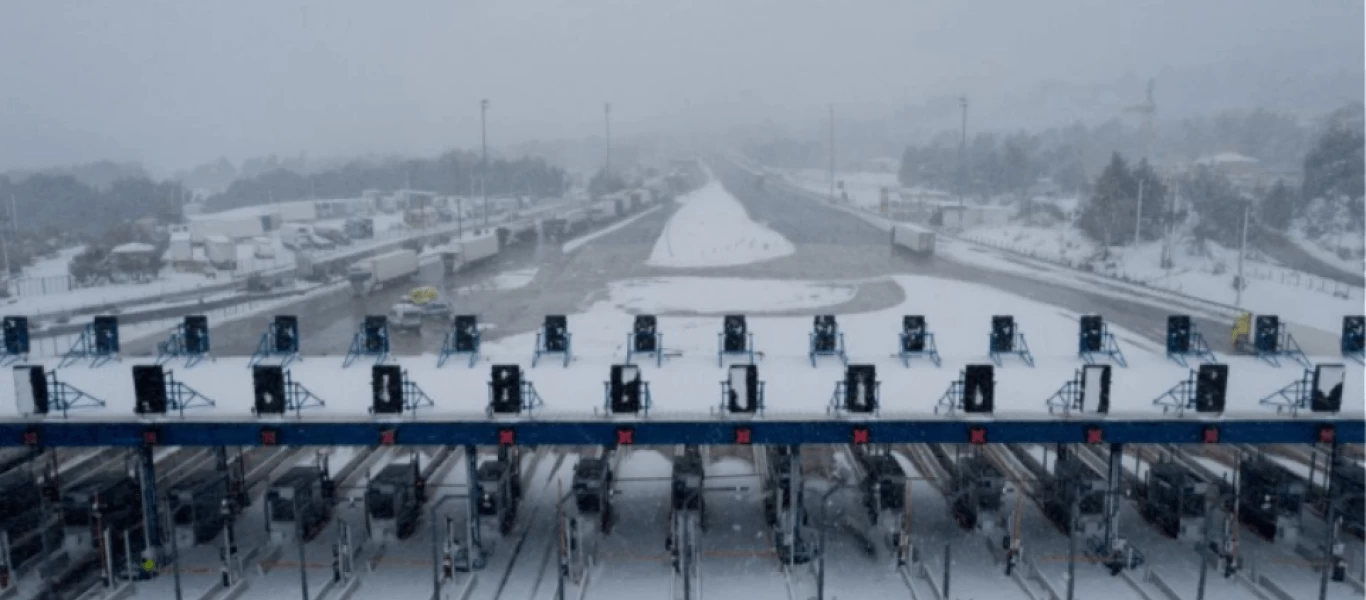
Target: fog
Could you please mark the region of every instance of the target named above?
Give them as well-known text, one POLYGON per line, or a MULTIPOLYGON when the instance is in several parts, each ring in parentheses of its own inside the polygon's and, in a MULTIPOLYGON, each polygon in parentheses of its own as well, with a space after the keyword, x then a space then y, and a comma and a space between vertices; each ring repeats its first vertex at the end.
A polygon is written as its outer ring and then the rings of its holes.
MULTIPOLYGON (((1159 73, 1229 72, 1228 101, 1292 110, 1323 95, 1360 97, 1363 73, 1363 4, 1358 0, 1291 2, 1280 0, 1013 1, 877 0, 734 0, 703 2, 643 2, 639 0, 318 0, 203 2, 172 0, 66 1, 10 0, 0 10, 0 170, 102 159, 137 160, 160 172, 226 156, 235 160, 268 153, 324 155, 387 153, 421 154, 479 144, 479 98, 489 98, 490 145, 597 135, 602 129, 604 100, 612 102, 613 135, 709 131, 762 121, 796 128, 822 119, 828 102, 850 115, 882 115, 967 93, 983 108, 983 126, 1021 127, 1038 124, 1013 121, 1085 118, 1089 106, 1024 107, 1039 84, 1083 86, 1127 81, 1137 102, 1145 79, 1159 73), (1315 74, 1344 88, 1288 96, 1286 77, 1315 74)), ((1184 90, 1196 111, 1198 101, 1227 101, 1205 90, 1184 90)), ((1353 99, 1332 96, 1313 111, 1353 99)))

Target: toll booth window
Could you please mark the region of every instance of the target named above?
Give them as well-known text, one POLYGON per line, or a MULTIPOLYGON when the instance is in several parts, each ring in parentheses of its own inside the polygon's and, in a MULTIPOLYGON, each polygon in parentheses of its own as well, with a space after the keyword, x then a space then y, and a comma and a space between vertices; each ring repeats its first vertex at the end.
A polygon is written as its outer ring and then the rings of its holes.
POLYGON ((190 525, 194 523, 194 511, 191 505, 187 504, 179 504, 174 508, 172 516, 173 523, 179 526, 190 525))
POLYGON ((272 493, 269 499, 271 512, 272 520, 277 521, 294 521, 294 507, 292 499, 284 498, 276 494, 272 493))
POLYGON ((393 494, 387 494, 373 490, 367 493, 367 502, 371 516, 378 519, 391 519, 395 517, 395 500, 393 494))

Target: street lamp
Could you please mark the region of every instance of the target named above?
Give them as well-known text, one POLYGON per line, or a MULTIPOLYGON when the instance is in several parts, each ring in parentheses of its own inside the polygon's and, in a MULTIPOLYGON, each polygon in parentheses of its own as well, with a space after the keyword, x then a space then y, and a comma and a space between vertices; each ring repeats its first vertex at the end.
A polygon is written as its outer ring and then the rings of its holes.
POLYGON ((481 99, 480 107, 481 109, 481 144, 482 150, 480 184, 481 192, 483 198, 484 214, 484 227, 488 228, 489 212, 489 207, 487 189, 486 183, 488 167, 487 146, 486 115, 489 105, 489 99, 481 99))

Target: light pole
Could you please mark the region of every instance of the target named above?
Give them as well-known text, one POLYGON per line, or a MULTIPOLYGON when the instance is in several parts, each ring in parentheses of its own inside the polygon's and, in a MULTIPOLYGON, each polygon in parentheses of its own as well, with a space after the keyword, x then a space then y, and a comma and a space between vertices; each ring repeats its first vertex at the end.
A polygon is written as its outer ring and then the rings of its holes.
POLYGON ((611 107, 611 103, 604 103, 605 148, 605 155, 604 172, 610 172, 611 166, 611 130, 610 125, 611 107))
POLYGON ((1235 300, 1235 307, 1241 308, 1241 301, 1242 291, 1245 286, 1244 271, 1244 256, 1245 256, 1251 204, 1246 202, 1244 210, 1241 239, 1238 257, 1237 270, 1237 274, 1235 284, 1236 295, 1235 300))
POLYGON ((833 203, 835 199, 835 160, 834 105, 830 104, 828 108, 829 112, 829 177, 830 199, 833 203))
POLYGON ((489 105, 489 100, 486 98, 481 100, 481 145, 482 151, 481 166, 480 185, 483 202, 484 214, 484 227, 487 228, 489 219, 489 206, 486 182, 488 167, 487 144, 486 115, 489 105))
POLYGON ((959 174, 958 179, 959 205, 961 210, 964 204, 966 169, 965 159, 966 155, 966 139, 967 113, 968 101, 965 95, 959 98, 961 112, 960 146, 958 160, 958 168, 959 174))

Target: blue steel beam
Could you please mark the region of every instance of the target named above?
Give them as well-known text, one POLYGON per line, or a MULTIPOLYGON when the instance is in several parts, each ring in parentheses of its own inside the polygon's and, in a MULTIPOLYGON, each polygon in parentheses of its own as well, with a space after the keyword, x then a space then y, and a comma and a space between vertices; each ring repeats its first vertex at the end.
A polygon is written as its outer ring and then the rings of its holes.
POLYGON ((156 430, 156 444, 170 446, 260 446, 263 429, 274 430, 276 445, 377 445, 382 438, 399 445, 496 445, 510 441, 518 445, 616 445, 621 429, 633 429, 633 445, 715 445, 735 443, 738 429, 746 429, 752 444, 854 443, 857 429, 860 443, 968 443, 971 429, 983 429, 986 443, 1086 443, 1088 428, 1101 427, 1105 443, 1179 444, 1204 442, 1207 427, 1217 427, 1220 443, 1274 444, 1317 443, 1323 426, 1334 426, 1338 443, 1366 443, 1366 421, 1359 419, 1297 419, 1249 420, 1075 420, 1067 421, 1009 420, 955 421, 838 420, 670 421, 501 421, 337 422, 314 421, 289 423, 257 421, 217 422, 102 423, 0 422, 0 447, 33 444, 54 447, 101 446, 141 446, 147 443, 146 432, 156 430), (500 439, 500 430, 511 430, 515 440, 500 439))

